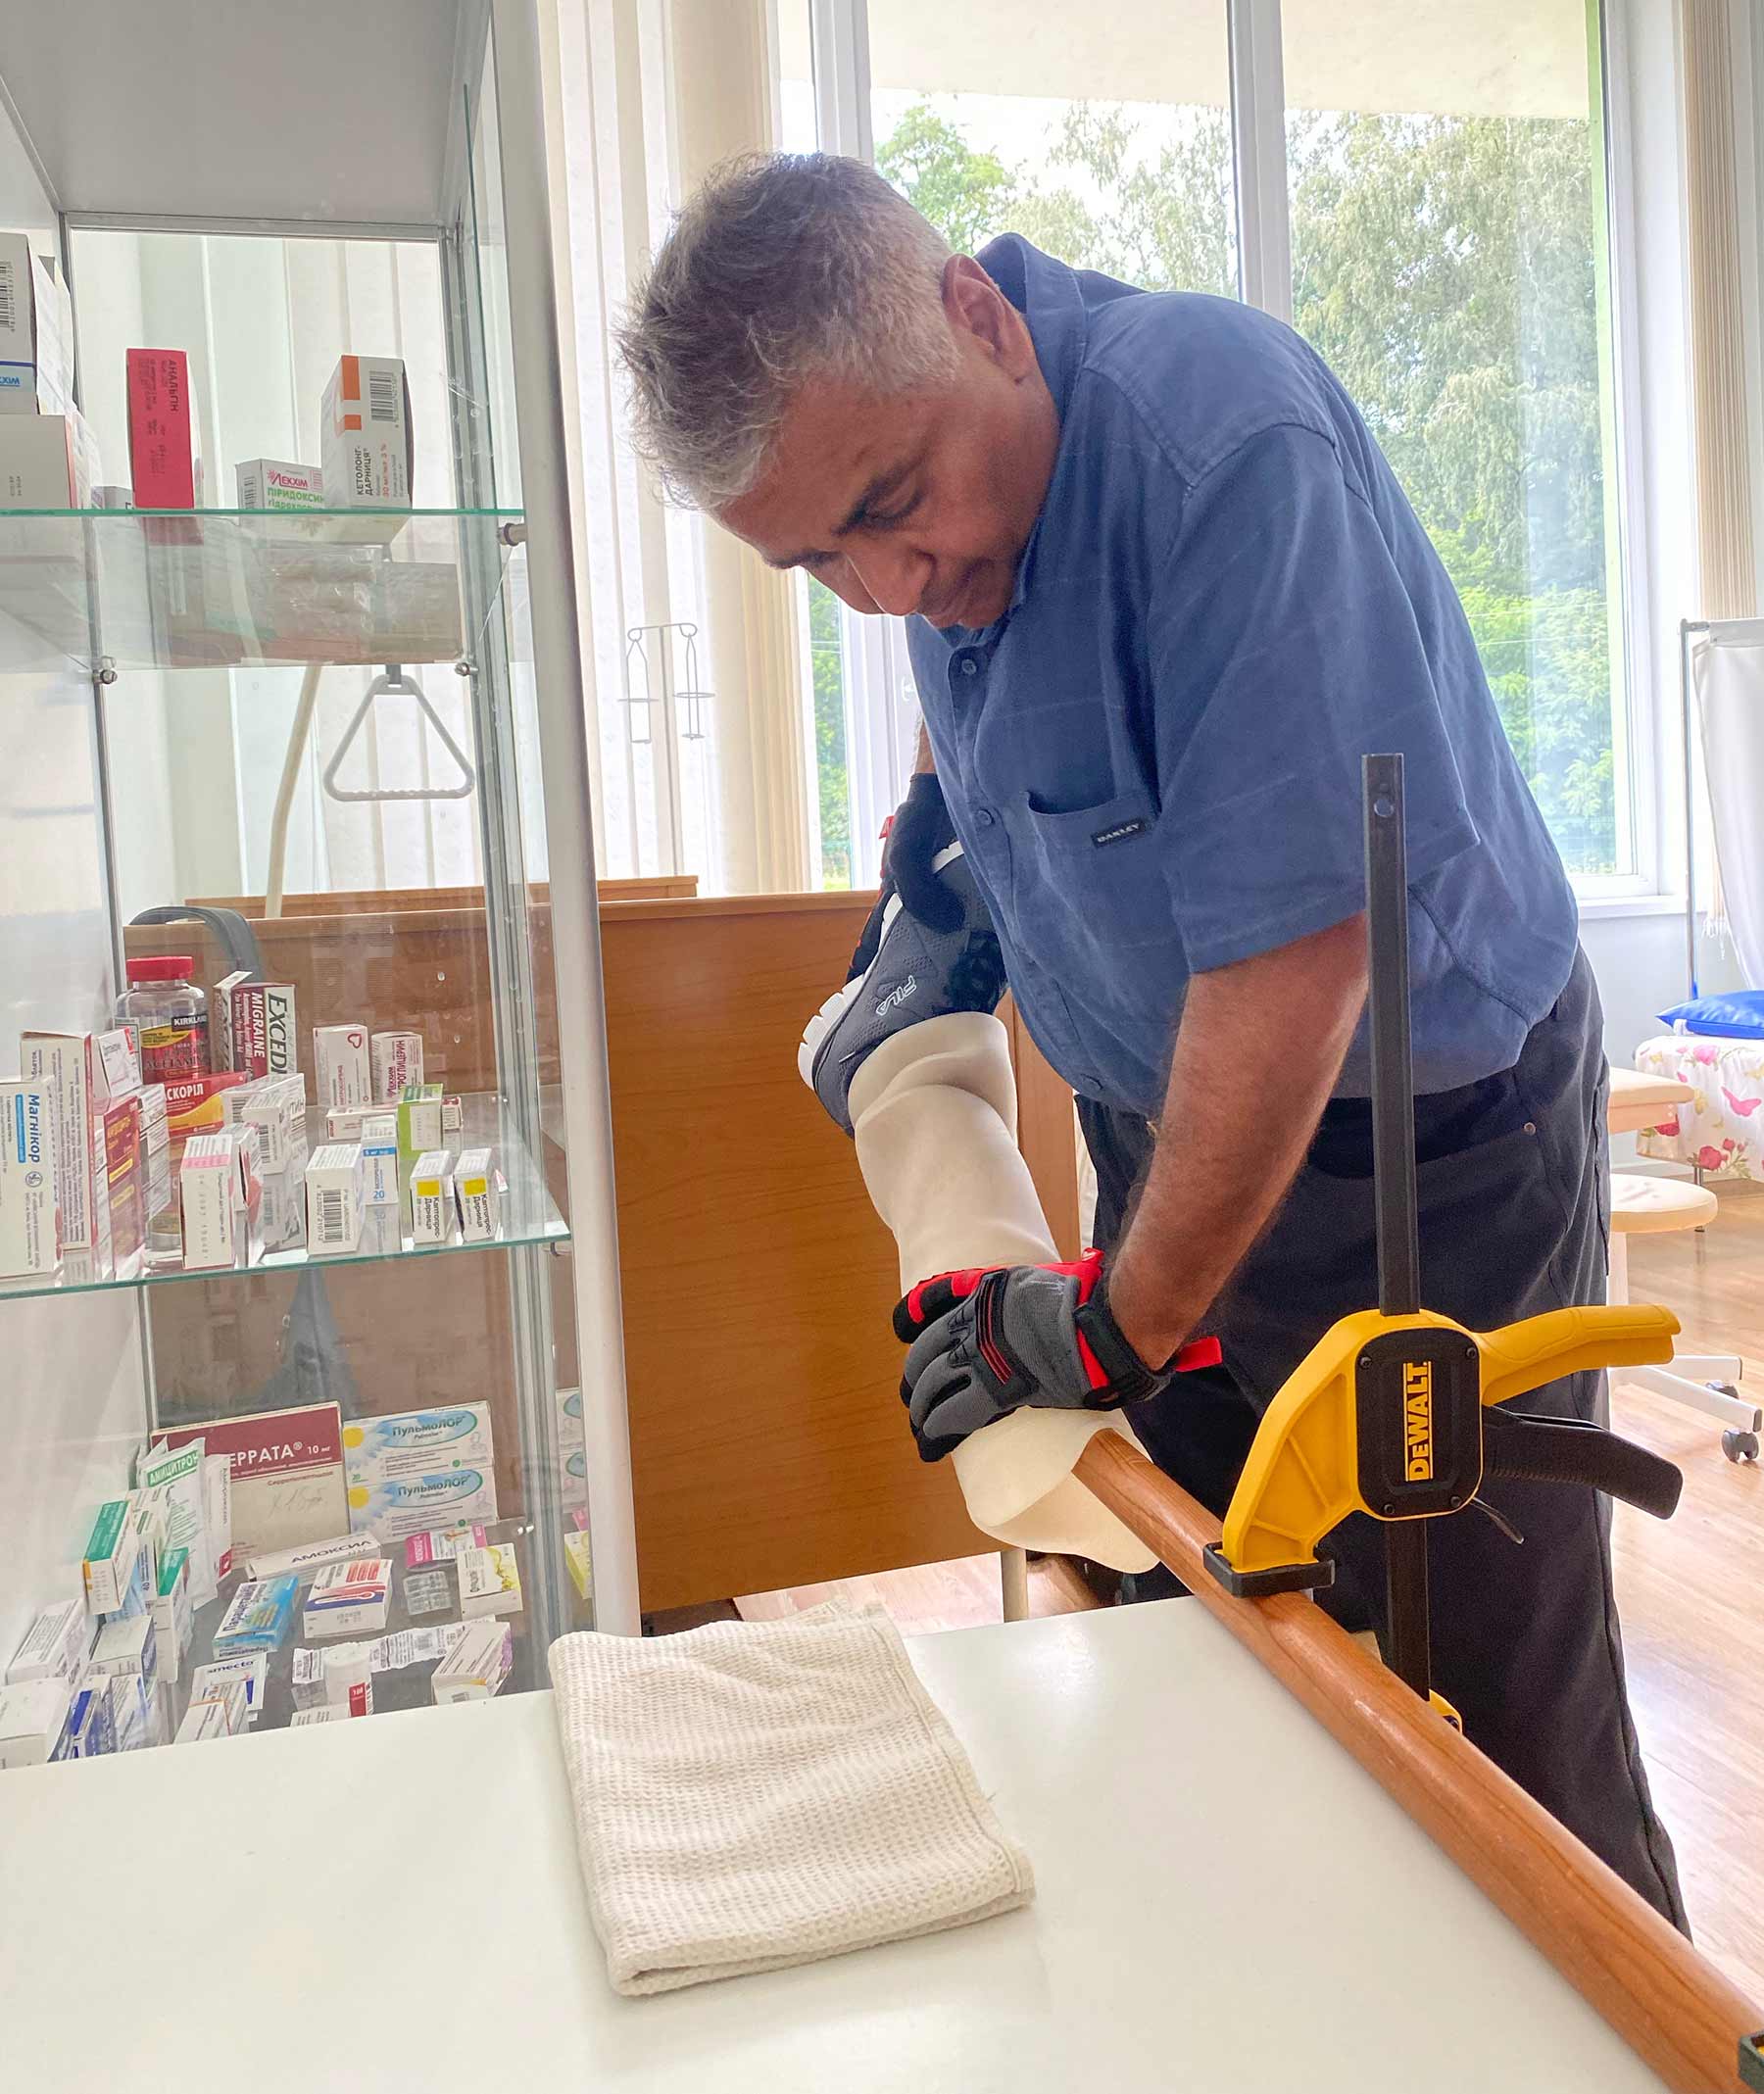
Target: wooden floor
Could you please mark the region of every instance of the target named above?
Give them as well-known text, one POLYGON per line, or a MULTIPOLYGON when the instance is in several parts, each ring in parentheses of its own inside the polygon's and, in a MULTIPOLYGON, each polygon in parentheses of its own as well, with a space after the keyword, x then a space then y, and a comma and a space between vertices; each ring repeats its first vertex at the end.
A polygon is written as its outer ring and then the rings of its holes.
MULTIPOLYGON (((1704 1950, 1764 2009, 1764 1467, 1731 1465, 1721 1452, 1719 1423, 1646 1392, 1617 1388, 1613 1423, 1682 1466, 1686 1490, 1677 1516, 1667 1524, 1617 1508, 1617 1577, 1634 1708, 1661 1815, 1673 1833, 1693 1928, 1704 1950)), ((1631 1297, 1662 1302, 1680 1315, 1683 1351, 1738 1352, 1764 1396, 1764 1186, 1722 1186, 1722 1212, 1710 1231, 1632 1240, 1631 1297)), ((1002 1619, 997 1557, 981 1557, 742 1599, 734 1604, 744 1619, 768 1619, 816 1603, 835 1590, 883 1603, 906 1633, 981 1625, 1002 1619)), ((1065 1612, 1099 1603, 1066 1564, 1054 1560, 1031 1566, 1030 1602, 1034 1614, 1065 1612)))

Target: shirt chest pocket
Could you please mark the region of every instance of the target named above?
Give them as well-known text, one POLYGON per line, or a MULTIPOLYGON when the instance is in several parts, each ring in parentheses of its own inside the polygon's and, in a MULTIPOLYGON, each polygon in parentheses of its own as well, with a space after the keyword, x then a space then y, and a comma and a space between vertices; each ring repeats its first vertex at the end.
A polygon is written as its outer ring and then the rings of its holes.
POLYGON ((1038 809, 1026 793, 1016 813, 1020 839, 1013 851, 1013 880, 1020 936, 1043 965, 1056 972, 1070 1000, 1143 1010, 1174 1008, 1180 1001, 1187 974, 1182 941, 1158 847, 1159 814, 1144 793, 1129 793, 1082 809, 1054 812, 1038 809))

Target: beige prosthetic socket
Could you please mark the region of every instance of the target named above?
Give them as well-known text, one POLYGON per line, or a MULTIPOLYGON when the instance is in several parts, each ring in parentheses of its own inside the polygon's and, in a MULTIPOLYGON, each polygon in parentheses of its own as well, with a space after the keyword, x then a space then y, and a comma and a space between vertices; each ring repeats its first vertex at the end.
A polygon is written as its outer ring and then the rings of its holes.
MULTIPOLYGON (((1015 1085, 1004 1026, 990 1014, 962 1013, 931 1018, 893 1036, 876 1048, 854 1078, 849 1095, 859 1165, 872 1202, 897 1239, 903 1290, 938 1272, 989 1265, 1053 1262, 1058 1256, 1015 1137, 1015 1085)), ((1025 1408, 975 1434, 951 1456, 972 1520, 981 1531, 1013 1547, 1083 1556, 1120 1571, 1146 1571, 1155 1557, 1070 1474, 1093 1435, 1111 1430, 1140 1444, 1118 1414, 1025 1408)))

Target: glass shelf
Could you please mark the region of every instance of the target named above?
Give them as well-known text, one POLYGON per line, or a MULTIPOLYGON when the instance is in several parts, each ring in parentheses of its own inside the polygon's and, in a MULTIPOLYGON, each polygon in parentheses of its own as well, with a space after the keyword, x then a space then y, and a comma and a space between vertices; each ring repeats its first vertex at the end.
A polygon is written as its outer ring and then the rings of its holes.
POLYGON ((506 510, 80 511, 0 511, 0 657, 9 671, 119 670, 351 664, 385 665, 453 661, 468 651, 496 600, 507 560, 525 532, 522 511, 506 510))
MULTIPOLYGON (((122 1278, 96 1278, 71 1254, 58 1272, 0 1279, 0 1302, 24 1297, 132 1290, 188 1282, 220 1281, 333 1267, 441 1257, 526 1245, 562 1244, 569 1240, 569 1229, 547 1189, 542 1173, 495 1098, 468 1096, 463 1100, 464 1131, 446 1138, 454 1153, 470 1146, 493 1145, 505 1186, 500 1197, 499 1234, 492 1240, 465 1242, 456 1228, 448 1243, 415 1243, 408 1232, 409 1204, 368 1208, 361 1246, 350 1253, 311 1253, 302 1242, 255 1250, 249 1264, 187 1271, 177 1264, 152 1267, 122 1278)), ((277 1202, 304 1239, 304 1200, 296 1173, 270 1190, 271 1212, 277 1202)), ((309 1110, 309 1142, 315 1149, 325 1140, 322 1116, 309 1110)))

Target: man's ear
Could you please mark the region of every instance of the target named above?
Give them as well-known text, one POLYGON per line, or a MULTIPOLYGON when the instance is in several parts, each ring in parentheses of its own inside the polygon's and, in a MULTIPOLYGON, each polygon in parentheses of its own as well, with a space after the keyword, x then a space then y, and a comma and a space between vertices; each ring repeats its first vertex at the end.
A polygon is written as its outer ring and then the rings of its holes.
POLYGON ((1034 364, 1034 348, 1023 318, 976 260, 960 255, 952 257, 944 268, 942 285, 945 314, 956 333, 972 337, 1006 375, 1015 378, 1034 364))

